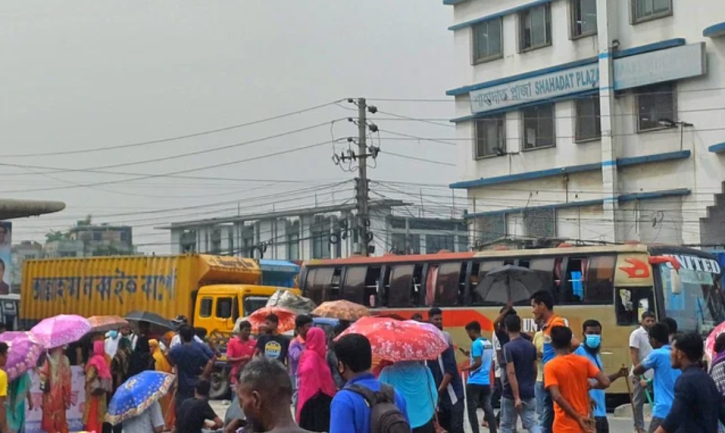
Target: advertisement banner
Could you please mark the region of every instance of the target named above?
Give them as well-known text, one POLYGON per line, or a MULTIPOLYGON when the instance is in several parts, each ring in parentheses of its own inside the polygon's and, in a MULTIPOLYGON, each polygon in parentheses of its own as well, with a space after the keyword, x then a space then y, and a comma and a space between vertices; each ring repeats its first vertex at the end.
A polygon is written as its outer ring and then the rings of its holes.
POLYGON ((12 257, 11 253, 12 237, 12 223, 8 222, 0 221, 0 295, 5 295, 10 293, 10 285, 12 281, 12 257))
MULTIPOLYGON (((85 399, 85 377, 82 367, 78 366, 71 366, 71 408, 67 410, 66 415, 70 432, 83 431, 82 421, 85 399)), ((32 385, 30 390, 34 408, 31 412, 26 405, 26 420, 25 433, 44 433, 41 428, 43 392, 40 389, 40 378, 35 372, 31 372, 32 385)))

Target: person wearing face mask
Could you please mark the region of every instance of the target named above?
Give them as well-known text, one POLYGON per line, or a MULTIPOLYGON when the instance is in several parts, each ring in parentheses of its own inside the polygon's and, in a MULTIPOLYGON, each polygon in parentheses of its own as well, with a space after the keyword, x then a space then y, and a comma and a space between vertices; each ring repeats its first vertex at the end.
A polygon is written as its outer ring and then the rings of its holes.
POLYGON ((237 391, 240 406, 246 418, 246 426, 243 432, 294 433, 312 433, 297 426, 294 421, 290 410, 292 395, 292 385, 289 374, 282 364, 268 357, 260 356, 250 361, 241 372, 238 382, 237 391))
POLYGON ((121 336, 119 331, 115 330, 112 330, 107 332, 105 336, 104 347, 106 354, 112 359, 114 358, 118 348, 119 343, 121 336))
MULTIPOLYGON (((601 371, 603 371, 603 364, 600 356, 602 327, 600 322, 596 320, 588 320, 583 323, 583 344, 573 353, 587 358, 601 371)), ((596 429, 596 433, 609 433, 609 425, 607 419, 605 396, 605 391, 602 389, 595 389, 593 386, 589 393, 591 401, 594 406, 593 411, 596 429)), ((626 378, 628 375, 628 368, 622 367, 618 372, 608 375, 610 382, 613 382, 620 378, 626 378)), ((596 384, 590 381, 592 385, 596 384)))

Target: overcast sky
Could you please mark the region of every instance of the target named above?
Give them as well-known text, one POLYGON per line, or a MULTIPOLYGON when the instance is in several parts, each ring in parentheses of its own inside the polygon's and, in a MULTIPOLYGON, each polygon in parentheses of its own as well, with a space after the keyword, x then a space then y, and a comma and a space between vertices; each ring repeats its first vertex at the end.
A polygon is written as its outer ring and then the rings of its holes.
MULTIPOLYGON (((266 118, 349 97, 445 99, 445 90, 462 84, 453 82, 451 9, 438 0, 238 0, 192 1, 27 0, 0 2, 0 180, 0 197, 60 200, 68 205, 63 213, 15 221, 14 242, 24 239, 42 240, 47 229, 65 229, 86 214, 93 214, 98 222, 132 223, 137 244, 148 244, 143 251, 168 252, 168 234, 152 227, 179 220, 247 212, 298 206, 301 200, 314 201, 315 190, 295 193, 296 202, 283 196, 266 200, 253 198, 319 186, 318 204, 350 197, 351 183, 332 190, 325 185, 355 177, 332 164, 333 147, 329 144, 284 155, 201 170, 197 169, 356 135, 356 126, 340 119, 357 114, 335 105, 266 123, 184 139, 111 150, 40 156, 36 154, 88 150, 192 134, 266 118), (321 126, 275 139, 162 161, 143 162, 241 143, 316 125, 321 126), (185 176, 238 179, 234 181, 171 178, 158 175, 183 171, 185 176), (94 169, 126 175, 49 170, 41 167, 65 169, 94 169), (232 205, 199 206, 234 201, 232 205), (260 179, 264 182, 244 182, 240 179, 260 179)), ((370 175, 374 179, 444 184, 457 179, 454 167, 414 161, 382 153, 370 175)), ((414 140, 388 140, 393 134, 382 132, 381 150, 455 164, 455 148, 446 144, 414 140)), ((452 102, 370 101, 382 111, 416 118, 445 119, 453 116, 452 102)), ((454 129, 448 124, 377 120, 381 129, 420 137, 441 138, 454 137, 454 129)), ((377 189, 378 193, 394 197, 393 190, 377 189)), ((348 146, 339 142, 338 153, 348 146)))

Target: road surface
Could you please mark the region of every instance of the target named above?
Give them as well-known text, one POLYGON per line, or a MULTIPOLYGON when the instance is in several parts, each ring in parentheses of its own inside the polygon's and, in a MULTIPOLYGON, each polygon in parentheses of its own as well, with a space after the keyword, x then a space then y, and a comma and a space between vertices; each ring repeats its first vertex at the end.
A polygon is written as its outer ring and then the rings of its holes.
MULTIPOLYGON (((615 418, 611 413, 608 417, 610 425, 610 433, 631 433, 635 431, 632 425, 632 420, 627 418, 615 418)), ((228 401, 212 401, 211 406, 222 419, 224 419, 224 414, 230 402, 228 401)), ((470 433, 471 431, 466 419, 466 433, 470 433)), ((482 433, 488 432, 488 429, 480 428, 482 433)), ((523 433, 526 431, 520 428, 519 432, 523 433)), ((479 411, 479 416, 482 417, 482 412, 479 411)))

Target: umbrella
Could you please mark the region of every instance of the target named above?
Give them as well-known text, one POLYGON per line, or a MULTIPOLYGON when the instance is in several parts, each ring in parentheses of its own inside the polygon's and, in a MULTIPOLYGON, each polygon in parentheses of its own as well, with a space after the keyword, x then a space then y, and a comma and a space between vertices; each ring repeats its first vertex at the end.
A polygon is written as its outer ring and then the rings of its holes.
POLYGON ((0 341, 7 343, 9 347, 8 356, 4 369, 8 376, 8 381, 13 381, 29 370, 35 367, 39 358, 45 349, 31 332, 11 332, 0 333, 0 341))
POLYGON ((43 347, 47 349, 51 349, 69 344, 78 341, 86 334, 91 331, 91 326, 87 319, 77 315, 57 315, 43 320, 30 330, 43 347))
POLYGON ((168 393, 171 386, 175 379, 174 375, 162 372, 154 371, 145 371, 130 378, 122 385, 117 389, 109 404, 105 420, 111 424, 115 425, 141 414, 157 401, 168 393))
POLYGON ((155 313, 143 311, 132 311, 124 317, 125 320, 137 326, 139 322, 146 322, 150 324, 150 332, 153 334, 163 335, 170 330, 174 330, 176 328, 172 322, 155 313))
POLYGON ((530 299, 531 294, 543 288, 543 283, 535 271, 527 268, 517 266, 507 265, 489 271, 477 286, 476 291, 481 297, 482 301, 500 304, 505 304, 510 301, 514 303, 530 299))
POLYGON ((252 325, 252 332, 257 333, 260 325, 264 324, 264 321, 267 315, 272 314, 276 314, 279 319, 279 323, 278 332, 283 333, 289 331, 294 330, 295 324, 296 314, 290 310, 282 307, 265 307, 257 310, 245 319, 252 325))
POLYGON ((106 332, 111 330, 115 330, 129 326, 129 322, 121 317, 119 316, 112 315, 108 316, 92 316, 87 319, 91 325, 91 332, 106 332))
POLYGON ((364 317, 353 324, 337 338, 350 334, 361 334, 368 338, 371 344, 373 357, 377 357, 383 360, 394 362, 407 361, 423 361, 437 358, 441 353, 449 347, 447 340, 440 330, 429 324, 412 321, 400 321, 390 318, 364 317))
POLYGON ((708 361, 710 364, 717 354, 715 351, 715 343, 717 338, 721 333, 725 332, 725 321, 712 330, 708 336, 705 343, 705 354, 708 359, 708 361))
POLYGON ((336 301, 332 301, 324 302, 319 306, 313 310, 311 314, 320 317, 334 318, 342 320, 355 321, 363 317, 371 315, 369 309, 361 305, 345 300, 338 300, 336 301))

